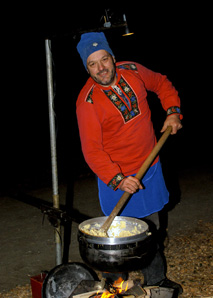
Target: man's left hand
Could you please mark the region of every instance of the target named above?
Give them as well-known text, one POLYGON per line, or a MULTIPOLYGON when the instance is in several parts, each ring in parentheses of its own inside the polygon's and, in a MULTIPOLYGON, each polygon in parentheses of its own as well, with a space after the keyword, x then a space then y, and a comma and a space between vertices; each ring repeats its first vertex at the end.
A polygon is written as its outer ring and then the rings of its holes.
POLYGON ((171 115, 167 117, 161 130, 162 133, 166 130, 168 126, 171 126, 172 127, 172 131, 171 133, 172 135, 176 134, 178 130, 182 128, 182 125, 178 114, 174 114, 172 115, 171 115))

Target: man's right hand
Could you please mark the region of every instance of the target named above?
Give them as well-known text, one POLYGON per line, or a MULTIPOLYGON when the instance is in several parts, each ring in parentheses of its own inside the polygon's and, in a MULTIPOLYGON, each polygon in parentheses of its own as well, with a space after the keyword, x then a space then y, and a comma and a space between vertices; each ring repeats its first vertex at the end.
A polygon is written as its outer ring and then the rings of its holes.
POLYGON ((143 189, 143 187, 140 182, 139 179, 136 178, 132 176, 130 176, 128 177, 123 179, 119 186, 118 187, 120 190, 125 191, 132 194, 136 192, 137 191, 139 190, 137 189, 143 189))

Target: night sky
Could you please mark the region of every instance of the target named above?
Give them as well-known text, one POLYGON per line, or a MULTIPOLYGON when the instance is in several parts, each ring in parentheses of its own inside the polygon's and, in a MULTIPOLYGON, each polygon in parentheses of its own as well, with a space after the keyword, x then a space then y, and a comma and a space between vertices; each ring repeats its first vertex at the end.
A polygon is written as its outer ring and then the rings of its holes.
MULTIPOLYGON (((89 30, 103 26, 104 8, 90 6, 82 8, 80 4, 73 9, 62 5, 48 9, 36 7, 26 8, 25 12, 16 13, 8 19, 14 25, 6 35, 4 42, 8 62, 7 73, 7 91, 1 102, 2 139, 1 154, 1 173, 2 189, 6 191, 16 187, 39 186, 51 183, 50 149, 47 87, 46 78, 45 39, 51 39, 54 64, 55 103, 59 181, 69 181, 71 172, 78 176, 88 170, 82 157, 75 113, 75 105, 78 94, 86 81, 88 77, 76 49, 76 45, 79 40, 79 30, 89 30)), ((163 153, 163 158, 168 155, 172 163, 181 169, 199 166, 209 166, 212 161, 210 144, 212 132, 212 123, 210 81, 211 73, 210 58, 210 26, 208 12, 210 8, 206 6, 191 6, 172 2, 172 5, 153 4, 128 7, 114 7, 110 10, 112 23, 125 13, 129 26, 136 34, 128 37, 121 37, 120 29, 109 30, 105 32, 117 61, 128 60, 138 62, 154 71, 166 74, 178 91, 182 102, 182 109, 184 117, 183 123, 184 127, 178 136, 170 137, 168 144, 163 153)), ((148 94, 148 98, 152 112, 154 124, 158 136, 162 125, 165 114, 161 109, 157 97, 153 94, 148 94)))

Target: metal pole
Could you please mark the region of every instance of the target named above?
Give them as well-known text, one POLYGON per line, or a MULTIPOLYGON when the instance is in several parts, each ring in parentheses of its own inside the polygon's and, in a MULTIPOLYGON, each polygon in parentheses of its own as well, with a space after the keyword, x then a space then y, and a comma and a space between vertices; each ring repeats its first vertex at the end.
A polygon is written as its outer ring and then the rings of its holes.
MULTIPOLYGON (((59 208, 59 204, 58 183, 57 162, 56 145, 55 124, 54 111, 53 107, 54 105, 53 101, 54 97, 53 89, 52 66, 52 56, 50 48, 51 48, 51 41, 47 39, 46 41, 45 39, 46 61, 47 78, 48 94, 49 114, 50 136, 51 155, 52 175, 53 198, 53 207, 60 209, 59 208)), ((56 265, 60 265, 62 262, 62 252, 60 234, 61 227, 60 226, 60 222, 58 219, 57 227, 55 227, 55 234, 56 256, 56 265)))

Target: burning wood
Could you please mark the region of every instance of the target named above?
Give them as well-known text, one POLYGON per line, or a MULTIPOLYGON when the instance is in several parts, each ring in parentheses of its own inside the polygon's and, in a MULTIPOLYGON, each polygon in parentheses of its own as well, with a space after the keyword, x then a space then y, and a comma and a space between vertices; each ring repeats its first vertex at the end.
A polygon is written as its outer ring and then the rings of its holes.
POLYGON ((145 287, 143 288, 140 282, 141 281, 137 281, 129 280, 125 281, 121 279, 116 280, 112 285, 106 283, 106 281, 104 285, 102 279, 101 284, 103 287, 98 290, 93 290, 79 293, 79 287, 81 287, 81 282, 70 298, 151 298, 149 297, 158 298, 172 298, 177 296, 174 296, 174 291, 175 290, 171 289, 156 287, 145 287))
POLYGON ((127 291, 128 290, 134 286, 134 284, 133 280, 129 280, 125 281, 121 279, 123 278, 120 278, 116 281, 115 281, 111 287, 112 288, 111 291, 115 291, 115 293, 120 293, 120 294, 127 291))
MULTIPOLYGON (((131 280, 129 280, 125 281, 120 278, 118 280, 113 283, 113 285, 106 283, 103 279, 100 283, 100 289, 86 292, 84 294, 83 292, 76 295, 74 294, 79 291, 79 288, 83 288, 81 282, 77 288, 77 291, 75 290, 72 296, 72 298, 101 298, 107 298, 111 297, 113 298, 117 296, 117 294, 121 294, 127 291, 134 286, 134 282, 131 280)), ((85 282, 84 280, 83 285, 85 282)))

